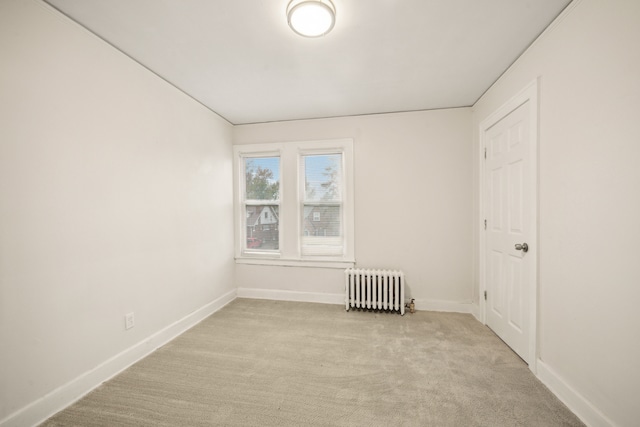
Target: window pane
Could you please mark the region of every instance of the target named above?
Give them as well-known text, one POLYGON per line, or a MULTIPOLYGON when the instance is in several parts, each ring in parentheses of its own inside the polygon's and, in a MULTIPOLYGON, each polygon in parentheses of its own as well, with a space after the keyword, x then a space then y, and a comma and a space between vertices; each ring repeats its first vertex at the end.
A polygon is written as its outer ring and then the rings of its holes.
POLYGON ((338 255, 342 254, 343 240, 342 236, 341 215, 341 207, 334 205, 305 205, 303 223, 302 250, 303 254, 310 255, 338 255))
POLYGON ((280 165, 280 157, 260 157, 258 158, 245 158, 245 196, 247 200, 279 200, 280 165))
POLYGON ((341 201, 341 195, 342 167, 341 169, 342 158, 342 154, 331 154, 329 155, 313 155, 303 156, 304 162, 305 178, 305 197, 306 201, 341 201))
POLYGON ((253 205, 251 206, 246 206, 246 236, 245 249, 252 250, 279 250, 279 206, 275 205, 253 205))

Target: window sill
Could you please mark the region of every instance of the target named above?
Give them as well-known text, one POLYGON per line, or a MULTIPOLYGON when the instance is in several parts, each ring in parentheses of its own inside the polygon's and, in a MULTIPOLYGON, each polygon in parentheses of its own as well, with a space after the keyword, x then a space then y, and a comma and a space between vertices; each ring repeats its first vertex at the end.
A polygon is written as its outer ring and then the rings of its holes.
POLYGON ((310 260, 271 258, 240 257, 235 259, 236 264, 257 265, 279 266, 290 267, 321 268, 346 269, 354 267, 356 261, 332 260, 310 260))

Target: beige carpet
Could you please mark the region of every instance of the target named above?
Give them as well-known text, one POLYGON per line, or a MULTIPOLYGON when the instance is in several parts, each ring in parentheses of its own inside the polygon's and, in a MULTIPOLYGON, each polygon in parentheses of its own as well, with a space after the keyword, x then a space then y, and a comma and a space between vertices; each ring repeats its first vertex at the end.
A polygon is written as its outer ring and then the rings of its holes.
POLYGON ((488 329, 469 315, 427 312, 404 315, 353 311, 345 313, 344 306, 238 299, 231 304, 44 423, 48 426, 436 426, 581 426, 581 422, 531 374, 526 365, 488 329))

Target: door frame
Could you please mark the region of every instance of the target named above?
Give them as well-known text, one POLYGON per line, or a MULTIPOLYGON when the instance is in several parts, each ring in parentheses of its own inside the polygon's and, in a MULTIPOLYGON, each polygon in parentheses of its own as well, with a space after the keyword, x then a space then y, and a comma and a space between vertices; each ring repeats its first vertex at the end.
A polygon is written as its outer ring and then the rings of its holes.
POLYGON ((531 195, 530 229, 531 235, 527 241, 532 249, 526 255, 533 264, 529 270, 529 282, 528 297, 530 305, 529 310, 529 368, 535 374, 537 370, 538 353, 537 348, 537 339, 538 279, 538 257, 539 253, 538 238, 538 172, 538 79, 535 79, 509 100, 482 121, 479 126, 479 150, 478 154, 480 175, 479 186, 479 257, 479 295, 478 293, 480 321, 486 326, 486 313, 487 305, 483 295, 486 290, 486 268, 487 264, 486 241, 486 236, 484 232, 484 221, 486 217, 486 202, 487 192, 485 191, 486 181, 485 161, 486 133, 491 127, 522 105, 529 101, 529 148, 530 170, 532 174, 528 190, 531 195))

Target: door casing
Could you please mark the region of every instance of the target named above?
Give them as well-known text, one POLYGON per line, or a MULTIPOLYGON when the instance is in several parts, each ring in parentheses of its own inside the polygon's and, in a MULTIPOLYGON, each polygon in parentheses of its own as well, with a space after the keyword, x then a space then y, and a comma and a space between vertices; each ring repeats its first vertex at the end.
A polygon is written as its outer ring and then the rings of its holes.
POLYGON ((539 253, 538 240, 538 78, 529 84, 481 122, 479 128, 479 151, 478 155, 480 176, 479 183, 479 191, 480 217, 478 221, 479 227, 479 258, 479 312, 481 322, 486 325, 486 313, 487 305, 484 299, 484 293, 487 289, 486 282, 486 270, 487 262, 486 239, 484 227, 484 220, 486 219, 487 193, 485 189, 486 178, 484 151, 486 144, 486 131, 524 103, 529 102, 529 153, 531 176, 531 220, 529 225, 531 232, 528 242, 530 249, 527 256, 531 258, 532 266, 529 270, 529 287, 527 294, 529 305, 529 368, 535 375, 538 356, 537 347, 537 311, 538 289, 538 257, 539 253))

